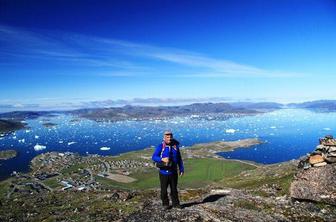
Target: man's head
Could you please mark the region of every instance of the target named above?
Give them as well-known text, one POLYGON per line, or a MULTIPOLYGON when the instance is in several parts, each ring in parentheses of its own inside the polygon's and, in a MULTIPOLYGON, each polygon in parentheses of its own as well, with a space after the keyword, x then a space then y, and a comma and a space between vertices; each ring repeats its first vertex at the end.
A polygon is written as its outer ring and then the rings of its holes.
POLYGON ((164 133, 164 138, 163 138, 165 143, 168 144, 170 144, 173 138, 173 134, 172 133, 170 130, 166 130, 164 133))

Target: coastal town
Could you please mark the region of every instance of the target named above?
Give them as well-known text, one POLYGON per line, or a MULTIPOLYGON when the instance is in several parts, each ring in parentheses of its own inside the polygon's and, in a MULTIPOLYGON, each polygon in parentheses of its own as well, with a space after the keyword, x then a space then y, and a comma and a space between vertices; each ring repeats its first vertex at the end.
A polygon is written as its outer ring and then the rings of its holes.
POLYGON ((50 152, 39 155, 31 161, 31 172, 27 174, 17 172, 13 172, 12 189, 7 195, 8 199, 14 192, 26 192, 63 191, 67 190, 80 191, 108 191, 112 188, 107 183, 101 182, 111 180, 123 183, 135 182, 137 180, 129 176, 127 176, 139 169, 149 169, 153 170, 154 166, 150 160, 140 159, 142 160, 115 160, 110 157, 105 157, 97 155, 81 156, 79 154, 68 152, 63 153, 59 152, 50 152))

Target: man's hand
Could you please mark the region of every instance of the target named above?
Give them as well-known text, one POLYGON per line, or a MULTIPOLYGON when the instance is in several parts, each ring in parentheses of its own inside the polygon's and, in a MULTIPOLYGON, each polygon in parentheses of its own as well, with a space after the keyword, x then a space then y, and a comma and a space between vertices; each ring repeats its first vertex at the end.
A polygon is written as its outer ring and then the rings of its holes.
POLYGON ((184 174, 184 172, 180 172, 180 176, 183 176, 184 174))
POLYGON ((168 163, 169 162, 169 158, 167 157, 161 159, 164 163, 168 163))

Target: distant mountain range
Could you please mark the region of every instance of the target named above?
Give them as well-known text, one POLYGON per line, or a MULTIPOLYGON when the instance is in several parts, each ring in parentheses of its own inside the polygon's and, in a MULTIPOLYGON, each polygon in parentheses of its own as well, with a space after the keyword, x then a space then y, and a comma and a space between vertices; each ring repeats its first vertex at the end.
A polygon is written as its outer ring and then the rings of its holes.
POLYGON ((7 119, 19 120, 30 119, 35 119, 42 116, 48 116, 52 115, 57 112, 51 111, 14 111, 12 112, 0 113, 0 118, 7 119))
POLYGON ((90 109, 82 109, 69 112, 78 116, 98 121, 107 120, 113 121, 131 119, 149 119, 151 118, 156 119, 167 118, 175 116, 196 115, 205 115, 209 114, 218 115, 231 113, 238 114, 256 114, 261 112, 256 110, 251 109, 247 109, 243 107, 236 107, 231 105, 227 103, 193 103, 195 104, 176 106, 136 106, 128 105, 121 107, 102 108, 90 109))
POLYGON ((164 106, 142 106, 126 105, 122 107, 96 108, 90 108, 67 111, 17 111, 4 113, 0 113, 0 119, 15 120, 33 119, 42 116, 52 116, 58 113, 78 115, 80 117, 98 121, 105 121, 103 120, 113 121, 133 119, 152 119, 168 118, 176 116, 195 115, 199 115, 204 116, 210 114, 217 116, 232 114, 256 114, 284 108, 297 108, 308 109, 314 111, 318 111, 331 112, 336 111, 336 100, 318 100, 309 102, 284 104, 272 102, 244 102, 222 103, 195 103, 188 105, 164 106))
POLYGON ((301 103, 293 103, 287 104, 287 107, 292 108, 299 108, 308 109, 316 111, 321 111, 332 112, 336 111, 336 100, 316 100, 318 101, 313 101, 301 103))
POLYGON ((269 110, 280 109, 284 107, 284 105, 279 103, 271 102, 260 102, 256 103, 250 102, 234 102, 236 103, 231 103, 229 104, 236 108, 252 109, 257 110, 269 110))

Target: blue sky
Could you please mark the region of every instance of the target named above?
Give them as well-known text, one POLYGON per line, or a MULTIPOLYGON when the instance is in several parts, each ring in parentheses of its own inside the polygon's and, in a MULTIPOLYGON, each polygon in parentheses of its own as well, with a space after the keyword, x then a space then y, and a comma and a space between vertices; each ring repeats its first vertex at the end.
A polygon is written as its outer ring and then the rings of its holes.
POLYGON ((293 102, 320 99, 334 99, 336 92, 334 85, 336 78, 336 1, 314 0, 288 1, 284 0, 262 1, 167 1, 160 0, 146 1, 63 1, 28 1, 0 0, 0 80, 1 84, 0 109, 44 109, 48 107, 72 107, 93 106, 140 102, 149 104, 156 103, 168 103, 212 100, 217 101, 266 101, 293 102))

